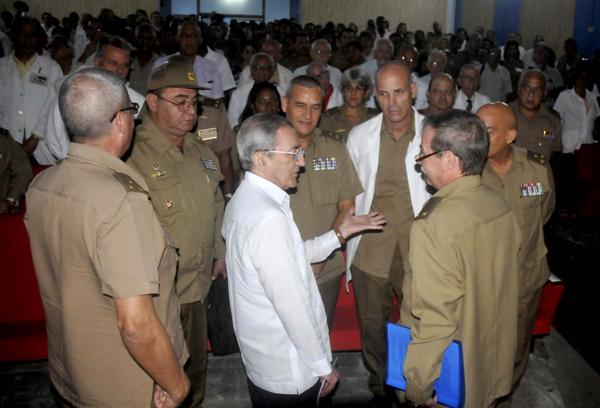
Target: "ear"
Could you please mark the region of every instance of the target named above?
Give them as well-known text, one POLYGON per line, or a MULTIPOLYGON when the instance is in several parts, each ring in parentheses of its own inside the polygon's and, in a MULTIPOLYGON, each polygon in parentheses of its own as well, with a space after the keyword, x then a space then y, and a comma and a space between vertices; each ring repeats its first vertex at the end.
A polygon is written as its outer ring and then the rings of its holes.
POLYGON ((145 100, 149 110, 153 112, 156 112, 158 108, 158 96, 152 93, 148 93, 146 96, 145 100))
POLYGON ((282 96, 281 99, 282 106, 282 110, 284 113, 288 113, 287 112, 288 101, 286 96, 282 96))
POLYGON ((513 143, 516 138, 517 132, 517 130, 515 129, 509 129, 507 133, 506 144, 510 144, 513 143))

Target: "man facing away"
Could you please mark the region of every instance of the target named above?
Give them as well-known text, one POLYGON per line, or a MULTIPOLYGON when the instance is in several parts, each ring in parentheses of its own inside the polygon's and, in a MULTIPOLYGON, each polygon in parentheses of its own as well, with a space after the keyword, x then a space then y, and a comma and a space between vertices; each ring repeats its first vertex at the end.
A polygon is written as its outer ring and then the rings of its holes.
POLYGON ((433 393, 433 382, 439 377, 442 354, 452 340, 461 340, 465 379, 465 408, 495 407, 499 399, 511 391, 514 355, 516 347, 519 280, 517 261, 521 234, 514 215, 502 197, 483 185, 480 175, 488 154, 489 138, 483 123, 473 114, 456 109, 440 114, 427 117, 424 121, 420 155, 417 159, 428 184, 437 190, 414 221, 411 229, 409 261, 412 273, 412 296, 407 301, 414 319, 411 325, 411 339, 403 369, 407 382, 406 395, 409 400, 419 405, 433 406, 436 400, 433 393))
POLYGON ((316 406, 319 396, 326 396, 334 389, 340 375, 331 363, 331 354, 326 315, 310 263, 321 262, 351 235, 367 229, 381 229, 385 220, 376 213, 354 218, 349 211, 339 226, 316 238, 303 241, 293 219, 289 197, 285 190, 295 187, 300 169, 304 164, 304 155, 295 131, 285 119, 273 114, 261 113, 246 119, 238 134, 237 145, 242 165, 246 172, 245 178, 227 206, 222 231, 227 244, 226 256, 229 273, 229 287, 233 321, 248 379, 249 394, 254 407, 299 407, 316 406))
POLYGON ((50 378, 61 406, 93 406, 114 407, 137 406, 177 406, 189 391, 189 382, 182 367, 188 356, 183 337, 174 285, 177 261, 176 249, 160 225, 149 200, 148 188, 142 176, 119 159, 129 147, 134 126, 133 107, 122 80, 109 72, 98 69, 86 69, 67 78, 59 93, 60 108, 72 140, 68 157, 59 164, 40 174, 33 182, 27 196, 28 209, 25 218, 46 318, 48 341, 48 359, 50 378))

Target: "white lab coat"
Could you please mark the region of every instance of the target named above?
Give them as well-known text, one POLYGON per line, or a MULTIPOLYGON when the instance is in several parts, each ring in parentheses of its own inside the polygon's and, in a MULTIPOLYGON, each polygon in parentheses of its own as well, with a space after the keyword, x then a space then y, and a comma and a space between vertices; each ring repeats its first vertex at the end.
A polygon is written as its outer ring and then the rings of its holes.
MULTIPOLYGON (((45 134, 45 126, 51 101, 55 97, 54 82, 63 76, 62 72, 58 64, 48 57, 36 55, 35 60, 23 78, 20 77, 14 58, 14 53, 0 59, 0 127, 7 129, 15 140, 20 143, 29 138, 33 132, 43 138, 45 134)), ((38 147, 44 142, 41 140, 33 156, 39 161, 44 159, 40 155, 43 149, 38 147)))
MULTIPOLYGON (((363 186, 364 192, 355 198, 355 215, 361 215, 368 214, 372 205, 375 189, 376 176, 379 165, 380 135, 383 120, 383 113, 355 127, 350 131, 348 138, 347 149, 363 186)), ((420 152, 422 125, 423 116, 414 110, 415 136, 408 147, 405 159, 405 164, 412 208, 415 216, 418 215, 425 203, 429 200, 430 196, 426 189, 426 184, 422 177, 421 173, 417 172, 415 158, 420 152)), ((358 235, 347 242, 346 276, 348 282, 352 279, 350 269, 362 235, 358 235)))

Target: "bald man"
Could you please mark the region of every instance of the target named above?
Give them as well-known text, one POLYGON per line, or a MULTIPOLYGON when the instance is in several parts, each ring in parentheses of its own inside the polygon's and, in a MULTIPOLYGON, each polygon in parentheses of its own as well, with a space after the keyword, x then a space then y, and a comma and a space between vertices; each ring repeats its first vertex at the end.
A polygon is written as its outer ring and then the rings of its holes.
POLYGON ((551 170, 546 159, 540 154, 528 151, 513 144, 517 134, 517 124, 515 114, 509 106, 503 103, 486 104, 477 111, 477 115, 486 124, 490 137, 490 147, 487 162, 482 173, 483 183, 493 190, 502 195, 517 218, 522 234, 521 249, 518 256, 519 266, 519 301, 517 350, 515 360, 512 393, 517 388, 526 368, 530 346, 531 334, 534 325, 542 289, 550 274, 546 258, 547 250, 544 240, 543 228, 553 212, 555 204, 555 194, 551 170))
POLYGON ((431 77, 426 94, 428 105, 425 109, 419 110, 420 113, 427 116, 444 112, 452 109, 455 102, 456 95, 456 91, 454 79, 448 73, 441 72, 431 77))
POLYGON ((361 333, 363 361, 369 372, 369 387, 374 396, 371 406, 388 403, 384 385, 386 353, 385 323, 389 320, 394 293, 401 305, 400 317, 404 323, 409 323, 410 313, 407 307, 410 299, 410 277, 404 266, 408 262, 409 236, 413 219, 418 214, 429 197, 424 180, 415 168, 415 158, 418 154, 421 141, 421 122, 423 117, 411 106, 416 92, 416 85, 411 80, 410 67, 395 61, 383 65, 377 72, 375 85, 376 97, 382 113, 352 129, 349 135, 347 146, 365 192, 355 198, 356 215, 367 214, 375 209, 386 216, 387 225, 381 233, 369 234, 351 239, 347 246, 347 276, 353 279, 361 333))

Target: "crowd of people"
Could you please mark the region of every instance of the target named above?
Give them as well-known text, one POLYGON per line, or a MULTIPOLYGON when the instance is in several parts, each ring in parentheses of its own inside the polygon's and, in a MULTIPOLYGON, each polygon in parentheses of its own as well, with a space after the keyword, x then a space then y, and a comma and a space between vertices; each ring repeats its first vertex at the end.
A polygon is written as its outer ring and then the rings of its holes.
POLYGON ((401 22, 393 33, 384 17, 368 20, 363 32, 354 24, 301 25, 292 19, 263 23, 230 20, 214 13, 208 22, 193 16, 177 18, 139 10, 123 19, 104 8, 97 17, 73 12, 61 20, 45 12, 40 22, 28 14, 27 4, 17 0, 14 13, 2 12, 0 25, 0 213, 17 211, 28 186, 26 222, 47 321, 50 379, 58 401, 68 406, 202 405, 207 369, 207 298, 214 280, 229 276, 230 317, 246 369, 252 406, 311 406, 334 391, 341 374, 332 365, 329 337, 342 278, 353 282, 364 359, 373 406, 391 406, 397 399, 431 407, 438 401, 432 386, 439 373, 441 353, 454 338, 463 342, 467 407, 507 406, 524 373, 541 290, 549 276, 543 230, 557 206, 567 216, 571 209, 569 190, 576 166, 574 152, 598 139, 600 51, 590 60, 578 54, 576 40, 568 38, 560 58, 538 35, 528 50, 512 32, 503 46, 496 42, 494 31, 444 33, 437 21, 428 34, 401 22), (397 298, 401 323, 410 326, 413 339, 404 365, 407 391, 394 393, 385 383, 386 349, 385 327, 397 298), (52 165, 33 181, 31 164, 52 165), (557 195, 550 160, 559 164, 557 195))

